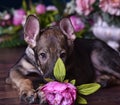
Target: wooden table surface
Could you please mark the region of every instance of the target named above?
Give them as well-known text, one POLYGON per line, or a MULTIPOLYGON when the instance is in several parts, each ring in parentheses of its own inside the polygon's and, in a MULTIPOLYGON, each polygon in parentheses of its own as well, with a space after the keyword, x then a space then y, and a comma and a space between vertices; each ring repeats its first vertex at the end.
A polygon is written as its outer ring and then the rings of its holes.
MULTIPOLYGON (((26 103, 20 102, 18 95, 18 92, 9 85, 8 86, 5 82, 6 77, 8 76, 9 70, 15 63, 20 57, 23 53, 25 49, 25 47, 21 47, 19 48, 0 48, 0 105, 29 105, 26 103)), ((88 101, 88 105, 120 105, 120 86, 116 86, 114 87, 102 89, 93 94, 86 97, 86 98, 88 101)), ((33 105, 35 105, 34 103, 33 105)))

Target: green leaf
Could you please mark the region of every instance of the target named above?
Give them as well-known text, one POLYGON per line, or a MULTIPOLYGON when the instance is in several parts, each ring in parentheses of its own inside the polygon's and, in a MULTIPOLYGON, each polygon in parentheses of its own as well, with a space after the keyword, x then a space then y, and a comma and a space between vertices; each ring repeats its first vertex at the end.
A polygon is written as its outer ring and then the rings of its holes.
POLYGON ((50 82, 54 80, 50 78, 49 78, 45 78, 44 77, 45 81, 50 82))
POLYGON ((88 84, 84 84, 79 86, 77 86, 78 92, 79 94, 88 95, 89 95, 95 92, 101 87, 100 84, 96 83, 92 83, 88 84))
POLYGON ((78 96, 77 99, 77 103, 80 104, 87 104, 87 100, 84 98, 80 96, 78 96))
POLYGON ((27 10, 27 5, 26 0, 22 0, 22 8, 25 10, 27 10))
POLYGON ((63 81, 65 82, 63 83, 68 83, 70 81, 67 79, 63 81))
POLYGON ((74 85, 75 85, 76 81, 75 79, 73 80, 71 80, 70 83, 74 85))
POLYGON ((61 58, 58 58, 58 59, 55 65, 54 70, 54 75, 57 80, 61 82, 63 82, 64 78, 65 80, 66 70, 64 64, 61 58))

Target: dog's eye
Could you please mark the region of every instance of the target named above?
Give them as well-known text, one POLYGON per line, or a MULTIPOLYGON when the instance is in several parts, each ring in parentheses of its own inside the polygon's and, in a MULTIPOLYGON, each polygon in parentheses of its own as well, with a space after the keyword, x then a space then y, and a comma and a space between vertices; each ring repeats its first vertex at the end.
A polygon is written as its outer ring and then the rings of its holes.
POLYGON ((61 52, 60 57, 60 58, 64 58, 66 55, 66 53, 65 52, 61 52))
POLYGON ((46 57, 46 54, 44 53, 40 53, 40 57, 43 59, 47 58, 46 57))

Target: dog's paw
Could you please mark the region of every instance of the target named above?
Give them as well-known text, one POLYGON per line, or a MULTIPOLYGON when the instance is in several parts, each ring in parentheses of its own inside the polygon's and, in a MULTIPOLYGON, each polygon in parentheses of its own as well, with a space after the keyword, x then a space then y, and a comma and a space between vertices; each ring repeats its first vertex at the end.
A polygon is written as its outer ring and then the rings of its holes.
POLYGON ((12 84, 12 82, 10 78, 8 78, 10 77, 6 78, 5 82, 7 83, 5 84, 12 84))
POLYGON ((46 101, 46 98, 44 93, 40 91, 38 91, 37 94, 38 94, 39 102, 40 105, 48 105, 46 101))
POLYGON ((20 97, 21 101, 23 101, 31 104, 32 103, 36 103, 37 101, 37 94, 33 89, 31 90, 22 90, 20 93, 20 97))

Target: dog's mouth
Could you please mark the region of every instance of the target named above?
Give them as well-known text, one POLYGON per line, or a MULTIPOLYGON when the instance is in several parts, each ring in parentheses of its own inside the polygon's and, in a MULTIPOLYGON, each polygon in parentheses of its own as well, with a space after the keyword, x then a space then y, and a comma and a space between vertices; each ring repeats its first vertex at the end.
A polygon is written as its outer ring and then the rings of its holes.
POLYGON ((38 65, 37 69, 38 67, 39 74, 43 76, 44 74, 44 73, 38 65))
POLYGON ((37 69, 39 73, 39 75, 40 75, 45 79, 50 79, 55 80, 55 79, 53 75, 53 69, 50 69, 50 68, 43 70, 45 69, 40 68, 39 64, 38 66, 37 64, 37 69))

